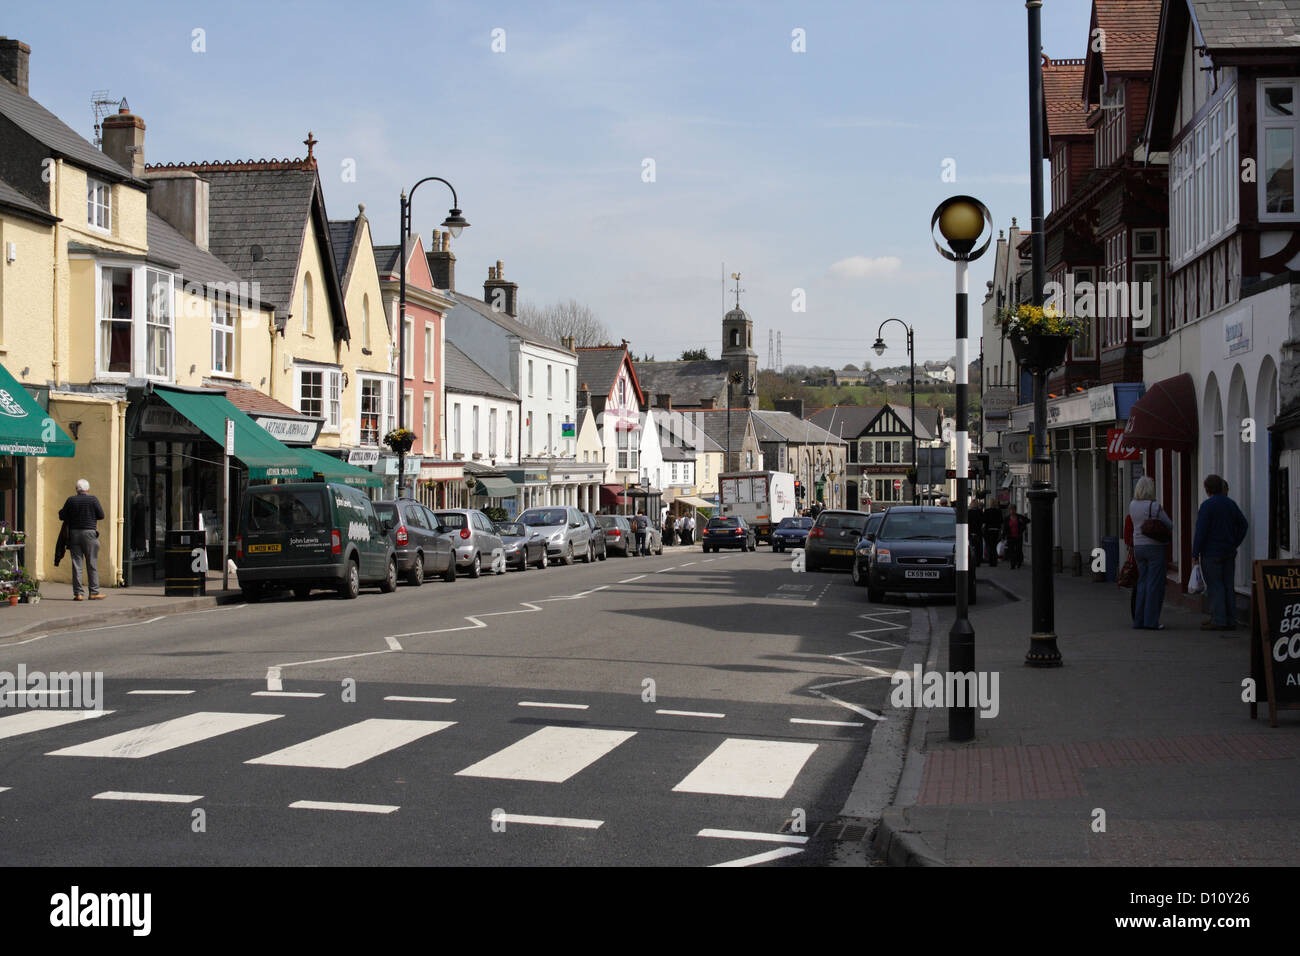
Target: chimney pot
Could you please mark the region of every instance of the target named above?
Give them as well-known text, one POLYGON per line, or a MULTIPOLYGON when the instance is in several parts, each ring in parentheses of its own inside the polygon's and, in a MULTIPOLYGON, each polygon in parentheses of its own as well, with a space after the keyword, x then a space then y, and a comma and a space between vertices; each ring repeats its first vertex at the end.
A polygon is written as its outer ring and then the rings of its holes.
POLYGON ((496 265, 496 278, 499 280, 504 280, 504 268, 502 260, 497 260, 496 265))
POLYGON ((130 113, 124 98, 119 113, 105 117, 101 125, 102 152, 129 170, 134 177, 143 179, 145 170, 145 157, 144 152, 145 124, 141 118, 130 113))
POLYGON ((5 79, 25 95, 29 93, 29 64, 31 49, 29 45, 16 39, 0 36, 0 78, 5 79))

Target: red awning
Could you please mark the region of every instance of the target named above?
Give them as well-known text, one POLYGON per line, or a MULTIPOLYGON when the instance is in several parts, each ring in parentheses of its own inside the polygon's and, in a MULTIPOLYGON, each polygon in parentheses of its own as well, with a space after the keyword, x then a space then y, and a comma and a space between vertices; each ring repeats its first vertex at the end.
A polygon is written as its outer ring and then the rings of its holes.
POLYGON ((622 506, 629 504, 629 499, 623 494, 624 486, 617 484, 605 484, 600 487, 600 503, 602 507, 622 506))
POLYGON ((1194 382, 1190 374, 1184 373, 1153 384, 1130 410, 1124 437, 1124 444, 1141 448, 1156 448, 1182 452, 1189 452, 1196 448, 1198 442, 1197 405, 1194 382))

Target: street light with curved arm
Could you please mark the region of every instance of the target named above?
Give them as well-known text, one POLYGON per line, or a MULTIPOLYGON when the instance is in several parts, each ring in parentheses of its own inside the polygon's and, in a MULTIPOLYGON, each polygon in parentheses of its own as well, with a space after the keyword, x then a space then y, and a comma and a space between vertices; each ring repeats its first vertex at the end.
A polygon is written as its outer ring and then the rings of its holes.
MULTIPOLYGON (((906 342, 910 365, 911 405, 912 458, 913 469, 918 469, 916 427, 916 394, 913 328, 900 319, 892 317, 882 322, 878 330, 878 336, 873 348, 878 356, 882 356, 886 348, 882 335, 884 327, 891 322, 898 322, 906 331, 906 342)), ((919 472, 913 482, 913 506, 918 503, 919 472)))

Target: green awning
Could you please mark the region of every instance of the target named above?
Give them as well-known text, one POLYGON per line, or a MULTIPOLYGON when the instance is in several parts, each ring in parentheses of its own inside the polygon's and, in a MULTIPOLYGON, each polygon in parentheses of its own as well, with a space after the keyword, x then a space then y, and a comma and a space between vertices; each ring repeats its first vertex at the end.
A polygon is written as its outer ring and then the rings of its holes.
POLYGON ((515 483, 504 477, 483 477, 477 479, 478 483, 476 488, 475 495, 493 498, 512 498, 518 495, 518 487, 515 483))
POLYGON ((292 449, 279 442, 227 399, 223 393, 213 391, 197 392, 154 386, 153 392, 219 445, 225 446, 225 419, 234 421, 234 456, 247 467, 250 480, 281 479, 311 479, 315 470, 299 453, 301 449, 292 449))
POLYGON ((359 487, 382 487, 383 483, 382 477, 367 470, 354 466, 326 453, 310 448, 295 448, 290 450, 298 455, 311 467, 325 479, 359 487))
POLYGON ((75 444, 50 415, 0 363, 0 455, 64 457, 74 457, 75 444))

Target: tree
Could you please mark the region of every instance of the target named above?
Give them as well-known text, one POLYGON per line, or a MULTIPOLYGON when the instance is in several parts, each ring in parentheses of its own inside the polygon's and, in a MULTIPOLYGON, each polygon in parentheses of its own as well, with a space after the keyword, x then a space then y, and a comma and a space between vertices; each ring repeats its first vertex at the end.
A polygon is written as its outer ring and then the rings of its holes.
POLYGON ((572 299, 540 307, 530 303, 521 304, 518 315, 518 320, 558 342, 572 335, 574 347, 585 347, 597 345, 609 340, 610 334, 603 322, 596 317, 589 306, 572 299))
POLYGON ((859 370, 857 366, 851 363, 844 365, 842 370, 845 371, 857 372, 859 370))
POLYGON ((697 349, 687 349, 682 352, 680 361, 708 360, 707 350, 703 348, 697 349))

